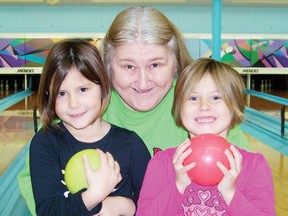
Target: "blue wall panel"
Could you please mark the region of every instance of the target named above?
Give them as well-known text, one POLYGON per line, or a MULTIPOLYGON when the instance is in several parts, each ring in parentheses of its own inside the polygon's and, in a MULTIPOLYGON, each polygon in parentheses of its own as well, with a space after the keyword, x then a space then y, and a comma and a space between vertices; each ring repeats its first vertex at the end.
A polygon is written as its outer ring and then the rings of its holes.
MULTIPOLYGON (((105 32, 119 11, 130 5, 112 6, 31 6, 0 5, 0 32, 9 32, 13 33, 18 32, 26 33, 49 32, 105 32)), ((233 7, 223 7, 222 12, 222 33, 229 33, 268 34, 272 33, 279 34, 288 34, 288 25, 283 25, 283 21, 288 20, 288 7, 233 7)), ((155 5, 155 7, 162 11, 167 17, 171 19, 178 28, 184 33, 211 33, 212 7, 182 6, 165 6, 155 5)))

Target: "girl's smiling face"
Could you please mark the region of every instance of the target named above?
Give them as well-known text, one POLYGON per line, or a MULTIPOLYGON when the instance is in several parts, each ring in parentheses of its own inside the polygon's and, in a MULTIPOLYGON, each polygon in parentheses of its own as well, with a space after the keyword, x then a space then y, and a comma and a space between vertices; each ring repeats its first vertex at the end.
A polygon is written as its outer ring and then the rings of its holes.
POLYGON ((183 106, 181 114, 181 118, 184 126, 188 131, 191 138, 197 135, 204 133, 210 133, 217 134, 225 138, 226 138, 229 130, 229 126, 232 118, 231 112, 225 103, 221 95, 217 89, 216 85, 211 76, 207 73, 196 86, 194 90, 189 94, 189 96, 183 104, 183 106))
POLYGON ((73 134, 77 131, 77 133, 83 129, 90 128, 98 124, 93 124, 98 121, 97 117, 99 112, 101 108, 101 89, 99 85, 87 79, 76 69, 72 68, 65 78, 61 84, 57 97, 56 102, 55 110, 57 115, 63 122, 69 131, 73 134))

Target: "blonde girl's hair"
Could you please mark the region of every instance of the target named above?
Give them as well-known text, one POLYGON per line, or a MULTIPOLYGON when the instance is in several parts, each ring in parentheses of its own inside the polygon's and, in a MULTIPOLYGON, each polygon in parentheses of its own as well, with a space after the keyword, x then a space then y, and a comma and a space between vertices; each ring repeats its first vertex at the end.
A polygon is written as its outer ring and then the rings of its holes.
POLYGON ((244 117, 245 95, 245 85, 243 79, 239 73, 227 64, 219 62, 209 58, 200 58, 185 68, 181 74, 179 75, 175 89, 175 96, 173 104, 172 112, 174 116, 177 125, 184 128, 181 117, 181 113, 183 106, 184 102, 188 100, 191 93, 204 76, 209 74, 215 82, 217 89, 222 96, 225 103, 231 112, 232 114, 231 125, 230 123, 229 130, 236 124, 240 124, 244 117))
POLYGON ((67 39, 69 40, 64 40, 57 43, 52 47, 46 59, 40 79, 38 94, 39 110, 44 130, 55 127, 54 122, 59 119, 56 113, 55 108, 56 100, 60 86, 67 75, 72 69, 76 69, 87 79, 95 83, 100 85, 101 91, 101 108, 98 114, 97 118, 102 116, 109 103, 110 95, 110 82, 104 67, 100 54, 95 45, 84 40, 80 39, 67 39))

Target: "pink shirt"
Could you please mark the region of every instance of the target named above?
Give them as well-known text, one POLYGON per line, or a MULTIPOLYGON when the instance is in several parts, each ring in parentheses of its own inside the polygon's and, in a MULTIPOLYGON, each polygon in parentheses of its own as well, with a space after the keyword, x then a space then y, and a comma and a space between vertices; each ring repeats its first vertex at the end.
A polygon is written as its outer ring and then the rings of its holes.
POLYGON ((180 216, 184 215, 191 216, 201 215, 226 216, 230 215, 237 216, 259 216, 266 215, 272 216, 276 215, 275 204, 273 180, 271 171, 265 159, 261 154, 248 152, 238 148, 243 158, 242 170, 236 184, 237 190, 229 206, 227 206, 221 195, 218 191, 216 186, 203 186, 193 183, 187 187, 184 194, 179 193, 175 183, 175 173, 172 161, 176 148, 170 148, 162 152, 157 153, 150 161, 146 172, 139 199, 136 216, 180 216))

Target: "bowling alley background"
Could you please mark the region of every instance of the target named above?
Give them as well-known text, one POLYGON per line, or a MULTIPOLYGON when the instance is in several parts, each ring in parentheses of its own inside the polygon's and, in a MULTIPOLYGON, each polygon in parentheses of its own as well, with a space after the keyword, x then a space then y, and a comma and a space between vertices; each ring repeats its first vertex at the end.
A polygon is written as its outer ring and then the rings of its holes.
MULTIPOLYGON (((128 6, 135 5, 135 1, 120 1, 106 0, 99 3, 91 3, 99 0, 0 0, 0 141, 0 216, 30 215, 18 187, 17 176, 20 171, 24 169, 29 147, 29 141, 35 133, 35 127, 39 121, 38 114, 34 112, 37 107, 37 90, 43 65, 49 51, 55 42, 68 38, 82 38, 97 46, 101 43, 101 39, 118 13, 128 6)), ((256 90, 247 95, 247 120, 241 126, 247 138, 251 144, 252 151, 262 153, 268 161, 272 171, 275 188, 275 192, 277 216, 288 216, 288 143, 288 126, 287 122, 288 110, 288 53, 288 0, 282 0, 273 1, 267 0, 222 0, 223 6, 221 10, 221 61, 228 63, 241 73, 248 89, 256 90)), ((183 34, 190 53, 194 59, 211 56, 213 41, 211 40, 213 17, 211 0, 177 0, 173 1, 165 0, 152 0, 148 5, 153 6, 162 11, 179 29, 183 34)))
MULTIPOLYGON (((252 35, 228 35, 221 36, 228 39, 222 39, 221 50, 221 61, 226 63, 238 69, 241 74, 269 74, 269 77, 262 76, 253 78, 250 88, 263 90, 271 88, 283 90, 287 88, 287 83, 283 82, 283 78, 275 75, 281 73, 285 74, 288 73, 288 56, 287 52, 288 48, 288 36, 284 35, 278 37, 266 35, 259 39, 252 35)), ((4 74, 1 76, 0 91, 11 89, 17 90, 29 87, 35 90, 38 86, 33 85, 32 78, 25 81, 23 76, 13 77, 6 75, 18 74, 16 75, 27 74, 40 74, 47 55, 52 46, 57 42, 71 36, 67 35, 66 37, 58 38, 48 38, 49 34, 42 34, 42 38, 31 38, 23 33, 23 37, 5 38, 0 38, 0 74, 4 74)), ((194 59, 202 57, 211 57, 212 53, 212 43, 211 36, 196 34, 183 35, 189 50, 194 59)), ((85 38, 84 36, 82 39, 86 40, 98 47, 101 42, 101 36, 94 35, 96 37, 85 38)))
MULTIPOLYGON (((30 88, 37 89, 37 81, 39 77, 31 74, 41 74, 41 68, 51 47, 55 42, 65 38, 76 37, 86 38, 92 42, 102 37, 108 29, 116 15, 125 8, 135 4, 116 1, 99 2, 95 1, 60 0, 50 1, 43 0, 30 2, 25 0, 22 4, 2 3, 0 9, 0 74, 3 81, 3 90, 7 86, 11 90, 15 89, 15 77, 18 88, 30 88), (14 76, 18 74, 28 74, 25 76, 14 76), (8 79, 8 85, 5 84, 8 79)), ((284 0, 275 2, 262 0, 256 1, 237 1, 223 0, 221 34, 221 61, 226 62, 237 68, 240 73, 252 75, 249 79, 249 84, 248 88, 260 90, 275 89, 283 90, 287 89, 288 62, 287 55, 288 25, 283 24, 288 20, 288 2, 284 0)), ((175 3, 156 1, 148 4, 160 10, 175 24, 184 35, 190 52, 194 59, 204 56, 211 56, 212 43, 211 39, 212 25, 212 9, 210 0, 194 1, 189 0, 185 1, 174 1, 175 3)), ((142 0, 140 4, 147 4, 142 0)))

